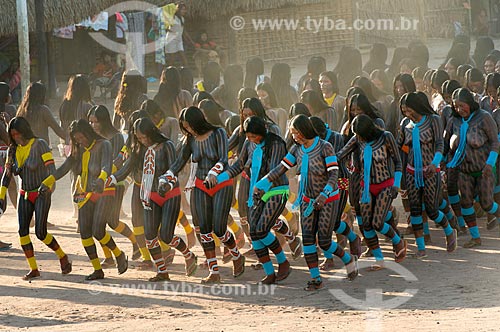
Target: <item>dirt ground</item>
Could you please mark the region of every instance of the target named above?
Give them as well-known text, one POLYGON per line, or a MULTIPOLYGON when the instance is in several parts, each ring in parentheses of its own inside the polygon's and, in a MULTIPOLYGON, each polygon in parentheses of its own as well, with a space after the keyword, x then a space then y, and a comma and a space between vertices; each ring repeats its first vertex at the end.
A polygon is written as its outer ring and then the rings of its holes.
MULTIPOLYGON (((69 275, 61 275, 56 257, 43 243, 36 239, 33 229, 31 236, 42 277, 31 282, 22 281, 21 276, 27 272, 28 266, 18 241, 16 212, 10 204, 0 223, 0 240, 14 243, 12 249, 0 252, 0 330, 71 331, 133 331, 159 329, 167 331, 284 331, 288 330, 305 331, 388 331, 400 329, 430 331, 498 331, 497 318, 500 312, 498 301, 500 297, 500 264, 497 256, 500 247, 499 230, 486 231, 484 218, 479 220, 483 246, 472 249, 460 248, 469 236, 459 237, 459 249, 453 254, 446 254, 443 231, 430 224, 433 244, 428 246, 428 258, 420 260, 409 257, 401 264, 393 264, 392 247, 381 239, 388 269, 376 272, 366 271, 371 259, 361 257, 359 278, 352 282, 347 281, 340 260, 336 259, 334 272, 324 273, 325 287, 318 292, 306 292, 302 290, 310 277, 303 257, 292 262, 293 271, 289 278, 272 288, 259 287, 255 283, 263 277, 263 270, 253 270, 248 260, 246 274, 235 280, 231 274, 231 264, 224 264, 219 260, 223 285, 213 287, 201 286, 200 281, 208 272, 200 268, 193 277, 185 277, 183 258, 178 254, 170 268, 171 282, 163 284, 151 284, 147 280, 154 272, 136 270, 131 260, 129 270, 120 276, 115 269, 105 269, 106 279, 93 283, 85 282, 83 277, 93 271, 77 234, 72 208, 68 176, 60 181, 54 194, 49 219, 56 226, 50 230, 73 261, 73 272, 69 275)), ((442 62, 450 41, 433 41, 429 43, 433 58, 430 64, 434 66, 442 62)), ((129 240, 110 231, 120 247, 130 256, 132 249, 129 240)), ((305 62, 293 64, 294 82, 304 72, 305 62)), ((395 204, 400 210, 400 229, 404 230, 406 219, 398 199, 395 204)), ((124 210, 130 215, 130 191, 124 199, 124 210)), ((416 250, 413 236, 408 236, 410 253, 416 250)), ((202 261, 202 249, 198 244, 193 250, 202 261)), ((184 236, 183 228, 177 228, 175 233, 184 236)), ((130 218, 124 218, 125 222, 131 226, 130 218)), ((62 158, 56 158, 57 165, 61 164, 62 158)), ((237 211, 232 210, 233 215, 237 221, 237 211)))

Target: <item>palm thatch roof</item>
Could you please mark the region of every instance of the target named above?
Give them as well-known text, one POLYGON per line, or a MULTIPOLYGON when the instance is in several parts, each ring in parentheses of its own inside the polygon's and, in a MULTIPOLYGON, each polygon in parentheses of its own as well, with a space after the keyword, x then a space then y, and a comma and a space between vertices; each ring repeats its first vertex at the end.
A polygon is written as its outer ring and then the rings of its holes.
MULTIPOLYGON (((321 2, 326 0, 184 0, 188 8, 188 16, 192 18, 200 17, 205 19, 212 20, 222 16, 233 15, 254 11, 285 7, 285 6, 321 2)), ((89 16, 95 15, 109 7, 116 4, 126 2, 123 0, 45 0, 45 15, 46 31, 76 23, 81 21, 89 16)), ((0 36, 7 36, 17 34, 17 27, 16 0, 1 0, 2 10, 2 14, 0 17, 0 36)), ((28 0, 29 27, 31 32, 35 32, 35 0, 28 0)), ((140 0, 155 5, 162 6, 175 0, 140 0)))

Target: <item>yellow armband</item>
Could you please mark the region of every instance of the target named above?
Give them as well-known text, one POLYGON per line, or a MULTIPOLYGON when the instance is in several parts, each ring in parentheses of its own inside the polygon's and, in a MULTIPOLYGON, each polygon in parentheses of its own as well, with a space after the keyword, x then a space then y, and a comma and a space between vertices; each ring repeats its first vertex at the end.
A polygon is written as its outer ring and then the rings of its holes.
POLYGON ((103 180, 104 183, 106 183, 108 176, 108 174, 103 170, 102 170, 98 178, 99 179, 103 180))
POLYGON ((3 186, 1 186, 0 189, 0 199, 5 199, 7 191, 7 187, 3 186))
POLYGON ((47 166, 51 164, 54 164, 54 161, 53 157, 52 152, 47 152, 41 155, 42 159, 46 167, 47 166))
POLYGON ((42 181, 42 183, 52 190, 54 183, 55 185, 56 180, 54 176, 55 175, 50 175, 50 176, 46 178, 46 179, 42 181))

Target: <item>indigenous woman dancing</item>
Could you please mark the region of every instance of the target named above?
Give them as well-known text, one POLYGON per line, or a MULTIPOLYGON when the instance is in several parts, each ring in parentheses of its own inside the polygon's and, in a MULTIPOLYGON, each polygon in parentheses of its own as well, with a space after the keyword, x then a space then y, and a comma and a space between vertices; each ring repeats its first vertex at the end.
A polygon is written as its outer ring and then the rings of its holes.
POLYGON ((438 209, 441 202, 441 180, 440 165, 443 154, 443 131, 441 119, 431 107, 426 98, 420 98, 416 92, 404 94, 400 102, 401 111, 411 122, 401 127, 398 145, 401 150, 407 152, 407 162, 405 174, 411 213, 410 218, 418 249, 417 258, 426 257, 422 212, 422 204, 424 204, 427 215, 445 230, 448 252, 453 252, 457 246, 457 231, 452 229, 445 214, 438 209))
MULTIPOLYGON (((124 146, 124 141, 123 136, 118 130, 113 127, 108 109, 104 105, 99 105, 91 108, 88 113, 88 120, 95 132, 110 141, 113 161, 121 157, 121 152, 124 146)), ((125 192, 125 184, 121 182, 115 186, 115 194, 113 198, 113 202, 110 207, 111 211, 110 218, 107 222, 112 229, 126 237, 130 240, 133 246, 133 250, 132 259, 135 260, 141 257, 135 236, 129 226, 120 221, 120 215, 123 199, 125 192)), ((105 258, 101 263, 103 268, 116 265, 113 260, 111 251, 106 247, 102 246, 105 258)), ((112 173, 116 172, 117 168, 113 162, 112 173)))
MULTIPOLYGON (((249 221, 252 244, 259 261, 263 266, 266 277, 260 281, 264 284, 272 284, 288 277, 291 269, 288 261, 277 238, 271 233, 271 229, 278 223, 283 223, 282 227, 286 226, 279 218, 287 202, 289 192, 287 176, 283 175, 275 181, 273 185, 262 198, 254 201, 253 196, 253 191, 256 183, 266 174, 279 165, 286 154, 286 146, 282 138, 268 131, 266 122, 262 117, 253 116, 246 119, 243 125, 243 130, 247 138, 235 163, 217 177, 218 182, 222 183, 237 176, 245 169, 250 174, 249 197, 248 202, 240 202, 249 206, 249 221), (279 266, 277 275, 269 256, 269 249, 275 254, 279 266)), ((300 246, 300 240, 295 244, 300 246)))
MULTIPOLYGON (((332 216, 332 219, 334 223, 334 231, 337 235, 339 244, 347 238, 349 241, 351 254, 360 257, 362 253, 361 239, 355 234, 347 223, 341 220, 343 212, 347 204, 349 183, 349 174, 345 163, 339 163, 339 175, 338 179, 339 195, 339 205, 332 216), (339 239, 342 235, 343 239, 339 239)), ((328 142, 333 146, 335 153, 336 153, 342 149, 344 145, 344 139, 342 135, 335 131, 330 130, 324 122, 319 118, 314 116, 309 118, 320 138, 328 142)), ((325 251, 325 261, 319 265, 321 270, 328 271, 334 268, 333 254, 332 255, 325 251)))
POLYGON ((322 288, 323 284, 318 266, 318 257, 316 243, 323 250, 339 257, 346 266, 348 279, 353 280, 358 274, 355 257, 346 252, 332 240, 332 235, 334 224, 332 216, 338 205, 339 192, 337 187, 338 169, 337 158, 331 144, 319 138, 310 120, 304 115, 298 115, 291 120, 290 129, 293 139, 299 144, 294 146, 278 166, 257 183, 254 190, 255 196, 260 197, 272 187, 281 177, 288 170, 297 165, 297 173, 300 174, 299 193, 296 204, 300 205, 303 246, 304 255, 312 278, 304 289, 310 291, 322 288))
POLYGON ((76 187, 73 199, 78 205, 78 218, 82 243, 94 269, 93 273, 85 277, 86 280, 104 279, 104 274, 97 253, 94 238, 112 251, 115 257, 119 274, 124 273, 128 268, 128 260, 124 252, 119 249, 106 229, 107 220, 110 220, 111 211, 110 207, 113 201, 114 188, 105 188, 105 183, 112 170, 112 155, 110 142, 106 140, 95 132, 87 121, 81 119, 71 123, 69 129, 72 146, 71 154, 56 171, 54 176, 57 181, 72 170, 76 179, 76 187))
POLYGON ((400 262, 405 259, 407 246, 406 241, 402 240, 390 224, 385 222, 388 213, 393 199, 397 197, 401 179, 401 159, 394 139, 391 133, 383 130, 376 126, 373 120, 367 115, 357 115, 352 124, 352 131, 356 134, 338 154, 339 161, 357 147, 362 158, 360 164, 360 174, 364 175, 360 183, 360 209, 363 225, 363 230, 366 242, 376 259, 376 263, 372 265, 371 270, 378 270, 384 267, 383 256, 375 230, 392 240, 396 262, 400 262))
POLYGON ((193 216, 199 223, 203 248, 206 256, 209 269, 209 276, 203 279, 201 283, 215 283, 220 282, 220 278, 217 260, 215 256, 215 246, 212 231, 218 237, 230 251, 233 258, 233 276, 237 277, 244 273, 245 258, 239 253, 233 234, 227 230, 227 221, 233 197, 233 184, 231 180, 217 184, 217 175, 221 174, 227 166, 228 160, 228 140, 225 130, 209 123, 199 108, 193 106, 182 110, 179 119, 181 129, 185 136, 178 159, 165 174, 164 179, 160 184, 159 190, 172 190, 177 182, 176 176, 191 158, 192 162, 197 163, 195 186, 191 194, 191 204, 193 216))
MULTIPOLYGON (((176 157, 174 143, 165 137, 149 118, 142 118, 134 121, 134 133, 141 146, 135 146, 130 158, 135 158, 141 154, 137 149, 144 151, 141 185, 140 190, 140 197, 144 210, 144 220, 146 243, 157 269, 157 275, 148 280, 153 282, 170 280, 167 270, 167 265, 162 255, 160 244, 160 239, 181 252, 186 259, 186 275, 190 276, 195 272, 197 265, 197 258, 188 248, 184 241, 174 234, 175 227, 180 210, 181 194, 178 184, 166 192, 168 185, 167 180, 159 177, 170 168, 176 157)), ((111 175, 110 180, 111 184, 116 184, 116 177, 111 175)))
POLYGON ((35 137, 27 120, 21 117, 15 117, 10 122, 8 128, 11 144, 8 150, 8 156, 2 178, 2 185, 0 189, 0 207, 3 213, 6 208, 6 193, 13 176, 17 175, 21 178, 22 182, 17 209, 18 215, 20 243, 31 270, 22 278, 26 281, 40 276, 34 253, 34 249, 29 234, 29 225, 34 213, 35 217, 35 231, 37 238, 55 252, 60 261, 62 274, 69 274, 72 270, 72 265, 67 256, 61 248, 53 235, 47 232, 47 220, 51 202, 51 194, 55 181, 54 175, 55 167, 51 151, 45 140, 35 137))
POLYGON ((493 171, 498 155, 499 146, 498 129, 492 116, 486 111, 480 109, 471 92, 464 87, 455 91, 453 95, 454 110, 454 116, 451 121, 445 136, 445 145, 449 151, 447 168, 459 169, 458 184, 460 189, 462 213, 472 238, 464 244, 465 249, 481 245, 481 240, 476 221, 476 214, 473 207, 474 198, 478 193, 480 204, 483 210, 490 214, 500 217, 499 205, 493 199, 493 194, 495 183, 493 171))

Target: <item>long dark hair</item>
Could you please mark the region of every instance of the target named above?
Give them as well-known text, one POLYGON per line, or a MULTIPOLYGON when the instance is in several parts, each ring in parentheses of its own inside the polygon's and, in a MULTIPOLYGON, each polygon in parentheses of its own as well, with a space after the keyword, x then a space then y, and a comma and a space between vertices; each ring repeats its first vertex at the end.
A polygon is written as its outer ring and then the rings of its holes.
POLYGON ((327 77, 332 83, 332 87, 333 93, 338 94, 339 94, 339 89, 337 75, 332 71, 325 71, 319 74, 320 77, 323 76, 327 77))
MULTIPOLYGON (((469 105, 470 109, 470 113, 471 115, 475 112, 480 109, 480 107, 478 103, 474 100, 474 97, 470 91, 466 88, 462 88, 455 90, 452 96, 453 100, 454 100, 454 104, 456 100, 463 102, 469 105)), ((456 110, 454 105, 453 106, 452 111, 453 109, 452 115, 456 117, 461 117, 456 110)))
MULTIPOLYGON (((135 135, 134 123, 139 119, 144 118, 148 118, 150 117, 147 111, 143 110, 133 111, 128 120, 129 125, 128 132, 128 136, 125 144, 128 151, 135 155, 136 157, 140 155, 140 151, 142 146, 137 139, 135 135)), ((136 170, 139 166, 140 162, 140 158, 133 158, 137 162, 133 166, 136 170)))
POLYGON ((191 134, 186 130, 184 126, 184 122, 187 122, 192 129, 199 135, 203 135, 210 131, 215 130, 219 127, 212 124, 208 122, 203 112, 197 106, 192 106, 183 109, 180 114, 179 119, 180 128, 183 133, 186 137, 191 137, 191 134))
POLYGON ((224 108, 215 102, 209 99, 203 99, 198 105, 198 106, 203 112, 208 122, 209 122, 214 125, 223 127, 224 125, 221 120, 220 115, 221 112, 224 111, 224 108))
POLYGON ((361 114, 354 119, 351 127, 353 132, 358 136, 362 138, 367 142, 371 142, 379 138, 384 132, 384 131, 377 127, 374 123, 372 118, 367 115, 361 114))
POLYGON ((256 90, 262 90, 266 92, 268 94, 269 102, 271 108, 275 108, 278 107, 278 103, 277 98, 275 91, 273 87, 270 83, 261 83, 257 86, 256 90))
POLYGON ((300 114, 306 115, 307 117, 311 117, 311 114, 309 110, 305 104, 301 103, 294 103, 290 108, 289 113, 289 117, 290 119, 300 114))
POLYGON ((402 97, 398 95, 396 87, 396 82, 401 82, 402 85, 405 90, 405 93, 411 92, 415 92, 416 90, 416 86, 414 80, 412 76, 408 74, 399 74, 394 78, 393 85, 393 94, 395 98, 402 97))
POLYGON ((252 58, 251 58, 246 61, 245 70, 244 87, 247 88, 255 89, 257 82, 257 77, 264 74, 264 64, 263 60, 259 57, 254 57, 252 58))
POLYGON ((327 127, 323 120, 321 118, 314 116, 312 116, 308 118, 311 122, 315 130, 320 138, 324 140, 326 137, 327 131, 327 127))
POLYGON ((181 79, 179 71, 176 67, 171 66, 164 69, 162 73, 158 93, 155 95, 154 100, 163 109, 166 116, 176 118, 177 116, 175 113, 175 105, 177 104, 179 95, 181 91, 181 79))
POLYGON ((14 130, 18 131, 22 136, 24 139, 29 140, 35 137, 35 136, 29 123, 24 117, 21 117, 17 116, 19 117, 14 117, 9 123, 8 128, 8 132, 10 140, 10 145, 13 147, 17 147, 17 144, 13 138, 12 135, 11 131, 14 130))
POLYGON ((179 68, 180 79, 181 83, 181 89, 185 90, 193 94, 194 88, 194 81, 193 74, 190 68, 183 66, 179 68))
MULTIPOLYGON (((165 117, 165 113, 161 108, 154 100, 150 100, 148 99, 143 102, 139 110, 143 110, 147 112, 151 118, 159 113, 162 119, 166 118, 165 117)), ((133 124, 135 120, 131 123, 133 124)))
POLYGON ((243 126, 243 131, 246 135, 246 133, 251 133, 257 135, 259 135, 265 138, 267 134, 267 125, 264 119, 257 116, 251 116, 244 121, 243 126))
POLYGON ((101 133, 105 138, 110 139, 116 134, 118 133, 118 130, 113 126, 109 112, 105 105, 96 105, 89 110, 87 114, 87 120, 90 120, 90 116, 95 116, 100 126, 101 133))
POLYGON ((403 95, 400 101, 400 110, 402 110, 402 107, 405 106, 410 108, 420 115, 432 115, 437 114, 432 108, 429 103, 427 98, 420 98, 416 92, 411 92, 403 95))
POLYGON ((136 120, 133 125, 134 129, 134 135, 136 135, 138 131, 148 137, 154 143, 161 143, 167 141, 168 139, 158 128, 149 117, 144 117, 136 120))
MULTIPOLYGON (((372 105, 366 96, 367 95, 359 94, 354 94, 350 99, 350 104, 349 109, 352 109, 353 105, 354 104, 355 104, 362 110, 364 114, 368 115, 368 116, 373 119, 382 118, 379 114, 377 109, 372 105)), ((348 121, 350 122, 352 121, 351 114, 353 112, 349 112, 348 115, 348 121)))
POLYGON ((211 93, 214 89, 220 85, 220 81, 221 69, 218 63, 211 61, 210 61, 203 67, 202 72, 203 80, 203 84, 205 91, 211 93))
POLYGON ((289 65, 285 63, 277 63, 273 65, 271 72, 271 84, 274 90, 276 95, 277 105, 282 108, 288 108, 293 102, 292 89, 290 84, 291 76, 291 69, 289 65))
MULTIPOLYGON (((248 98, 243 101, 241 111, 246 108, 250 109, 254 115, 263 118, 266 122, 270 123, 274 123, 267 115, 266 111, 260 100, 257 98, 248 98)), ((241 113, 240 115, 241 119, 243 118, 241 113)), ((241 121, 241 126, 243 125, 243 121, 241 121)))
POLYGON ((141 75, 139 71, 135 70, 130 70, 123 74, 120 86, 114 107, 114 110, 116 114, 125 119, 129 117, 132 112, 136 111, 140 107, 139 103, 139 99, 143 94, 147 93, 147 82, 145 78, 141 75))
POLYGON ((218 96, 216 96, 226 109, 230 109, 234 111, 233 107, 237 102, 237 98, 239 90, 243 87, 244 76, 242 66, 233 64, 226 67, 223 74, 224 82, 223 88, 218 96))
POLYGON ((296 116, 291 120, 290 124, 290 128, 292 128, 296 130, 301 133, 302 136, 307 139, 312 139, 318 136, 318 134, 315 130, 314 127, 309 119, 306 115, 301 114, 296 116))
POLYGON ((79 156, 79 154, 84 147, 80 147, 77 143, 74 137, 76 133, 80 133, 85 136, 90 144, 95 140, 101 140, 105 138, 97 134, 89 123, 89 122, 83 119, 79 119, 72 122, 69 127, 69 132, 71 140, 72 147, 71 152, 74 157, 79 156))
POLYGON ((29 86, 23 99, 18 109, 16 116, 23 117, 32 123, 36 123, 40 121, 40 115, 39 108, 45 104, 46 92, 46 87, 40 82, 32 82, 29 86))
POLYGON ((352 82, 351 86, 359 87, 364 91, 366 96, 372 103, 375 102, 385 94, 377 88, 370 80, 370 79, 365 77, 359 76, 357 76, 352 82))
POLYGON ((339 55, 339 59, 337 64, 333 71, 338 77, 338 82, 341 93, 349 88, 349 83, 357 76, 362 74, 362 59, 360 51, 354 47, 344 46, 341 50, 339 55))
POLYGON ((81 102, 86 102, 90 103, 92 99, 90 85, 86 75, 78 74, 76 75, 72 75, 69 80, 67 90, 62 104, 59 110, 59 117, 61 121, 71 121, 76 119, 76 114, 78 106, 81 102))
POLYGON ((300 101, 305 104, 307 104, 311 107, 313 115, 318 113, 330 107, 326 102, 323 97, 323 95, 320 95, 317 91, 311 90, 307 90, 303 91, 300 97, 300 101))
POLYGON ((248 98, 258 98, 258 95, 255 89, 254 88, 250 88, 244 87, 245 88, 241 88, 238 93, 238 100, 239 108, 241 111, 243 101, 248 98))

